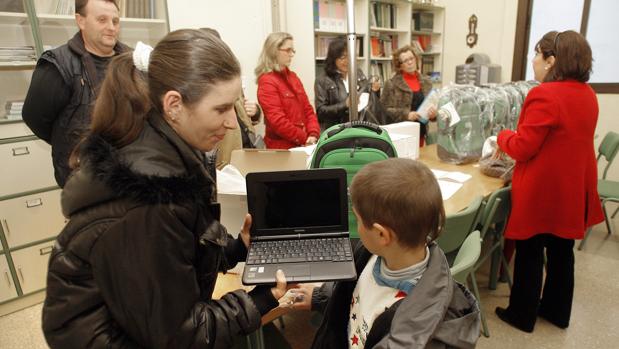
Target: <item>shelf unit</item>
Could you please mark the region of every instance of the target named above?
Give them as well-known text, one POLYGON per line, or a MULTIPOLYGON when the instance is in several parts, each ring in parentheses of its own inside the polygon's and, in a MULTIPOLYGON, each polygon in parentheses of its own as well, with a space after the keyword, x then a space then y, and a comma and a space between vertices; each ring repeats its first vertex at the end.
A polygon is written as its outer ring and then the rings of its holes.
MULTIPOLYGON (((418 3, 410 0, 361 0, 354 3, 355 25, 355 32, 362 38, 364 47, 360 50, 362 54, 358 58, 359 66, 367 76, 377 76, 383 81, 389 79, 393 74, 391 60, 391 53, 397 48, 410 44, 420 36, 428 37, 432 48, 422 53, 422 61, 426 61, 428 72, 434 72, 435 77, 442 75, 442 66, 443 58, 442 51, 445 9, 441 6, 418 3), (430 13, 433 18, 433 26, 427 30, 416 30, 414 18, 418 12, 430 13)), ((345 0, 312 0, 313 10, 314 35, 313 39, 315 64, 312 76, 317 76, 323 73, 325 51, 321 39, 341 35, 346 35, 346 25, 345 0)), ((287 14, 291 16, 306 16, 303 10, 287 14)), ((305 35, 298 33, 292 33, 296 38, 305 35)), ((435 82, 440 83, 439 77, 435 82)))
MULTIPOLYGON (((23 8, 12 9, 19 12, 2 12, 4 4, 0 4, 0 47, 9 48, 26 46, 34 48, 35 56, 31 61, 18 61, 0 62, 0 159, 3 169, 0 185, 0 316, 41 301, 46 284, 47 264, 56 236, 62 229, 66 222, 61 212, 60 201, 60 191, 54 179, 50 145, 36 137, 18 116, 12 119, 7 118, 5 107, 7 101, 24 101, 37 60, 45 49, 65 44, 77 31, 74 15, 54 14, 58 0, 23 0, 23 8)), ((169 30, 166 0, 154 0, 154 18, 121 18, 120 41, 132 47, 139 39, 154 46, 169 30)))
POLYGON ((422 66, 422 73, 430 77, 436 87, 441 87, 443 71, 442 71, 444 58, 443 51, 444 36, 443 36, 445 20, 445 7, 429 4, 421 4, 413 3, 411 22, 411 43, 417 46, 422 46, 423 53, 421 54, 422 66), (414 42, 419 42, 419 45, 414 42))

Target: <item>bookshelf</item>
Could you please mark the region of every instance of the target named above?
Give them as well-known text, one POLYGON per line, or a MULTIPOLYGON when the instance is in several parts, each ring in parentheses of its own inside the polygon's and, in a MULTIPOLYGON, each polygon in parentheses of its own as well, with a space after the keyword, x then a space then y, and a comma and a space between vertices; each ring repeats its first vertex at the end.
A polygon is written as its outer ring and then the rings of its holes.
MULTIPOLYGON (((25 98, 37 60, 45 49, 64 44, 78 31, 73 12, 74 0, 1 0, 0 5, 0 66, 0 160, 4 169, 0 178, 0 298, 0 316, 43 301, 48 261, 56 237, 66 222, 60 208, 60 191, 54 179, 50 145, 36 137, 21 119, 21 107, 25 98)), ((122 14, 120 40, 131 47, 139 40, 155 45, 169 30, 167 0, 120 0, 122 14)))
POLYGON ((441 6, 430 4, 424 4, 412 3, 411 30, 411 45, 415 46, 421 52, 422 70, 422 74, 429 76, 434 84, 440 86, 442 82, 443 52, 445 12, 445 8, 441 6))
MULTIPOLYGON (((317 77, 324 73, 324 67, 328 46, 331 41, 339 36, 346 36, 347 32, 347 23, 346 4, 345 0, 312 0, 313 8, 314 50, 315 67, 314 76, 317 77)), ((354 6, 355 28, 357 36, 357 65, 367 74, 366 63, 368 54, 366 42, 367 42, 367 17, 366 12, 367 0, 356 1, 354 6)))

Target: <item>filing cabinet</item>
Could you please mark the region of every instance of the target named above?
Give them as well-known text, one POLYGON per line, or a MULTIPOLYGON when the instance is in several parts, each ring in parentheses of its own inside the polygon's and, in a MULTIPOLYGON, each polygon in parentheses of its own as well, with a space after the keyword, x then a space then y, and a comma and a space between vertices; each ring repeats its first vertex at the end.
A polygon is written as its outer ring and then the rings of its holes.
POLYGON ((17 293, 12 275, 5 254, 0 252, 0 303, 6 301, 10 300, 17 297, 17 293))
POLYGON ((51 157, 51 147, 45 142, 35 137, 24 123, 20 122, 0 123, 0 161, 3 170, 0 179, 0 315, 4 314, 5 309, 16 309, 10 302, 20 300, 19 307, 29 306, 29 298, 23 297, 45 290, 48 262, 56 237, 65 225, 65 220, 61 211, 60 198, 61 190, 55 182, 51 157))

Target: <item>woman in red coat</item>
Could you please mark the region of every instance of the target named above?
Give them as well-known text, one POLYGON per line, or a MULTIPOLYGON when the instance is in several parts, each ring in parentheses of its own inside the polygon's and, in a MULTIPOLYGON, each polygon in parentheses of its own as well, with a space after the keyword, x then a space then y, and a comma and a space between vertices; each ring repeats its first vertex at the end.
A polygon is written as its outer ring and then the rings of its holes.
POLYGON ((257 97, 264 113, 265 123, 265 135, 264 140, 267 148, 276 149, 284 149, 316 143, 321 130, 315 113, 311 105, 301 82, 297 75, 289 69, 293 57, 295 53, 292 36, 288 33, 276 32, 269 35, 265 41, 255 72, 258 84, 257 97))
POLYGON ((543 83, 530 91, 525 101, 516 131, 504 130, 497 136, 500 149, 516 160, 512 183, 512 209, 505 236, 516 241, 516 254, 513 285, 508 308, 496 308, 496 314, 504 321, 526 332, 533 332, 537 315, 562 328, 569 327, 574 285, 574 239, 582 239, 587 228, 602 221, 603 216, 597 190, 597 168, 593 141, 598 115, 598 105, 595 93, 587 83, 591 71, 592 57, 590 46, 582 35, 573 31, 559 32, 553 31, 546 34, 537 44, 533 67, 536 79, 543 83), (547 273, 542 294, 544 248, 547 256, 547 273))

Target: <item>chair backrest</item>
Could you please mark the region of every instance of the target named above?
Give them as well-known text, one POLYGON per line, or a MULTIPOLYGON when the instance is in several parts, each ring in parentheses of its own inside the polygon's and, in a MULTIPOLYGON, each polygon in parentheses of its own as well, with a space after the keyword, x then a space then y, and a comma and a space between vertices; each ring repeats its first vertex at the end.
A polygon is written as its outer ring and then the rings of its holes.
POLYGON ((466 279, 468 275, 474 267, 481 254, 481 243, 480 232, 477 230, 468 235, 459 250, 452 266, 450 269, 452 276, 455 280, 463 284, 466 284, 466 279))
POLYGON ((437 240, 438 244, 445 253, 449 253, 459 249, 462 244, 470 233, 472 232, 478 221, 479 213, 483 199, 480 195, 472 201, 466 209, 446 217, 445 227, 437 240))
POLYGON ((480 220, 481 224, 481 238, 483 239, 491 225, 498 223, 502 223, 500 230, 504 228, 506 222, 511 210, 511 185, 494 191, 490 196, 486 202, 485 208, 481 214, 480 220))
POLYGON ((598 148, 599 153, 597 159, 599 160, 603 155, 607 163, 604 169, 602 178, 606 180, 607 173, 610 166, 616 155, 619 148, 619 134, 612 131, 609 131, 605 136, 598 148))

